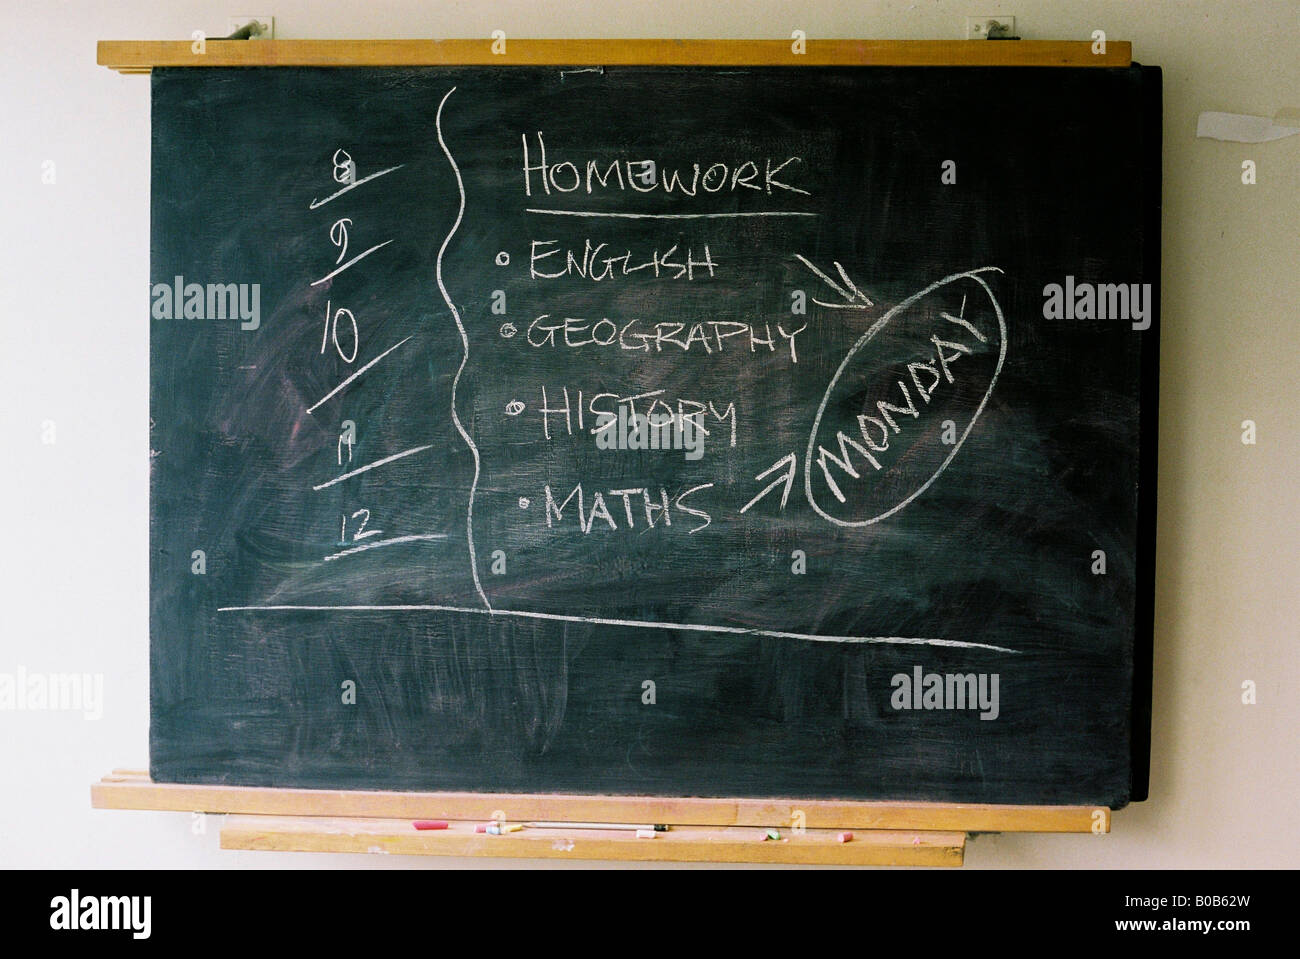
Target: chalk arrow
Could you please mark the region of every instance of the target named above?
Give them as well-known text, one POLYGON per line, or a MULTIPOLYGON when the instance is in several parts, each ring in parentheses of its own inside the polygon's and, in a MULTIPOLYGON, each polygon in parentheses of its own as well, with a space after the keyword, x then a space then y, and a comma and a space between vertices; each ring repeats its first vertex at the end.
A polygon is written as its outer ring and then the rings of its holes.
POLYGON ((839 309, 867 309, 875 304, 856 286, 838 261, 832 261, 844 285, 838 283, 800 254, 793 254, 796 258, 840 296, 844 299, 845 303, 829 303, 813 298, 813 302, 824 307, 839 309))
POLYGON ((760 480, 779 470, 783 466, 787 467, 786 472, 778 477, 745 505, 739 512, 743 513, 777 487, 784 484, 784 488, 779 509, 784 510, 790 494, 796 471, 796 455, 792 452, 781 458, 771 467, 757 475, 755 479, 760 480))

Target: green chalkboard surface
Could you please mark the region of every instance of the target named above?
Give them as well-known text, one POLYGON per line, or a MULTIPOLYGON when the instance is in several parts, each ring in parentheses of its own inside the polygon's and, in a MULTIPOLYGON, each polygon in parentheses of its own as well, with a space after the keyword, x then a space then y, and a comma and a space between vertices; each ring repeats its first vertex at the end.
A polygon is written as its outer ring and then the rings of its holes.
POLYGON ((1160 71, 1158 69, 557 67, 156 69, 153 73, 151 325, 151 772, 156 781, 287 786, 1124 805, 1147 794, 1159 307, 1160 71))

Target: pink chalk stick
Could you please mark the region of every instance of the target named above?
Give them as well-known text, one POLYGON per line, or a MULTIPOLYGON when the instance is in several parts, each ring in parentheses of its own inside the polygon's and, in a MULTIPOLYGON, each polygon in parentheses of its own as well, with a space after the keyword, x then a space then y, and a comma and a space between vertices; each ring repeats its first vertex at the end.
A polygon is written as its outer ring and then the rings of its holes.
POLYGON ((442 830, 450 828, 448 821, 435 820, 418 820, 413 822, 414 828, 418 830, 442 830))
POLYGON ((841 832, 838 837, 838 841, 842 843, 852 842, 853 838, 853 832, 841 832))

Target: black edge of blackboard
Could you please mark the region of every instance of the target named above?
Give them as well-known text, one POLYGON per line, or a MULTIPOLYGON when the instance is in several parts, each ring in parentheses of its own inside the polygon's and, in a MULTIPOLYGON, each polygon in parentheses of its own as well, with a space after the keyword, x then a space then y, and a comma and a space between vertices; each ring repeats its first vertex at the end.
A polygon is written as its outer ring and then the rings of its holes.
POLYGON ((1143 283, 1152 278, 1151 328, 1142 332, 1141 362, 1140 432, 1135 626, 1131 739, 1131 780, 1130 802, 1148 799, 1150 780, 1154 630, 1158 433, 1159 365, 1161 283, 1162 139, 1162 72, 1160 67, 1134 64, 1142 72, 1144 191, 1148 199, 1144 236, 1152 239, 1143 246, 1143 283))
MULTIPOLYGON (((150 459, 148 495, 149 499, 149 534, 146 567, 148 572, 149 606, 149 701, 148 766, 151 780, 155 782, 166 781, 166 773, 157 766, 157 759, 163 747, 162 734, 158 721, 160 706, 158 656, 161 640, 159 633, 159 619, 154 600, 157 584, 155 580, 155 539, 154 520, 155 472, 150 459)), ((156 107, 158 87, 166 75, 166 70, 152 69, 149 76, 150 91, 149 106, 150 151, 149 212, 150 223, 148 276, 152 285, 156 258, 155 244, 159 233, 153 183, 159 160, 159 130, 153 119, 156 107)), ((146 373, 149 384, 149 416, 153 418, 153 348, 154 326, 150 322, 149 329, 150 339, 146 373)), ((151 425, 148 449, 152 448, 154 437, 151 425)))

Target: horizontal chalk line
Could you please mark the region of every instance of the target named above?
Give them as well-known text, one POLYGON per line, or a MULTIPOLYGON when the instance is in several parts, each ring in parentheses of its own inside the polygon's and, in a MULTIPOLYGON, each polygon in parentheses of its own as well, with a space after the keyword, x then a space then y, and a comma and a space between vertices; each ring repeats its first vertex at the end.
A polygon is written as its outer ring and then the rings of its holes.
POLYGON ((396 604, 392 605, 261 605, 220 607, 218 612, 260 612, 285 611, 350 612, 388 611, 445 612, 613 626, 758 636, 833 643, 920 645, 979 649, 1014 654, 1020 651, 996 645, 934 638, 896 637, 835 636, 741 627, 588 617, 535 612, 422 604, 396 604))
POLYGON ((773 217, 793 216, 798 217, 814 217, 820 215, 814 212, 782 211, 730 212, 677 214, 639 213, 568 210, 537 208, 526 208, 526 212, 562 216, 638 219, 701 219, 720 218, 773 217))
POLYGON ((410 449, 381 459, 345 473, 328 481, 312 486, 313 491, 318 491, 346 480, 376 468, 423 451, 432 448, 431 444, 410 449))

